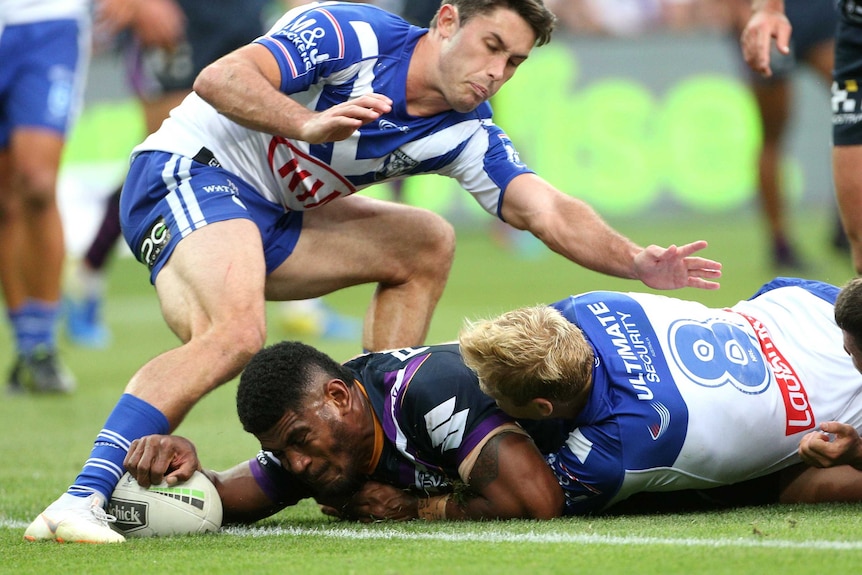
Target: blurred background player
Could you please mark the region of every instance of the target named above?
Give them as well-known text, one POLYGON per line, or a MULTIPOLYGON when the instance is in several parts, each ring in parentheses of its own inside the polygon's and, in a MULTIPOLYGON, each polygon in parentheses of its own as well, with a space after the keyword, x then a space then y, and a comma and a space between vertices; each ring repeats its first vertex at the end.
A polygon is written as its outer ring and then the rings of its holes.
MULTIPOLYGON (((839 0, 836 4, 838 8, 838 23, 835 35, 834 65, 832 76, 832 162, 834 185, 843 228, 856 272, 862 274, 862 172, 859 168, 862 158, 862 116, 859 112, 862 99, 858 86, 862 71, 862 7, 852 0, 839 0)), ((766 77, 772 76, 774 53, 790 54, 791 39, 796 33, 787 13, 784 0, 751 0, 752 14, 743 31, 740 41, 745 61, 754 71, 766 77)))
POLYGON ((8 380, 9 391, 70 392, 75 386, 75 379, 59 359, 56 338, 60 307, 61 280, 65 251, 62 223, 56 200, 57 177, 66 137, 80 108, 90 54, 90 8, 88 0, 3 0, 0 4, 0 281, 16 347, 16 359, 8 380))
MULTIPOLYGON (((109 37, 114 36, 124 50, 129 85, 141 104, 147 133, 154 133, 169 114, 190 92, 194 79, 204 66, 263 34, 268 26, 269 5, 277 4, 281 15, 281 3, 270 0, 148 0, 144 2, 129 2, 125 0, 99 0, 97 7, 97 22, 99 33, 109 37)), ((91 243, 69 279, 65 301, 66 329, 69 340, 78 345, 102 349, 110 343, 110 331, 104 322, 102 312, 107 264, 121 233, 119 215, 121 183, 108 199, 103 218, 91 243)), ((325 306, 321 300, 295 301, 281 312, 281 325, 290 332, 309 335, 358 339, 362 325, 358 319, 341 317, 325 306)))
MULTIPOLYGON (((788 121, 792 107, 792 77, 804 64, 824 83, 824 93, 830 84, 834 60, 834 40, 838 17, 832 0, 785 0, 786 15, 793 28, 789 54, 783 54, 774 49, 771 55, 772 74, 768 79, 747 68, 747 76, 758 107, 762 123, 763 139, 758 162, 758 188, 762 212, 769 235, 772 261, 775 266, 793 269, 804 269, 804 263, 794 245, 788 227, 786 203, 781 174, 782 155, 788 121)), ((749 0, 734 0, 734 33, 739 36, 751 16, 751 4, 749 0)), ((840 245, 844 239, 840 229, 834 241, 840 245)))

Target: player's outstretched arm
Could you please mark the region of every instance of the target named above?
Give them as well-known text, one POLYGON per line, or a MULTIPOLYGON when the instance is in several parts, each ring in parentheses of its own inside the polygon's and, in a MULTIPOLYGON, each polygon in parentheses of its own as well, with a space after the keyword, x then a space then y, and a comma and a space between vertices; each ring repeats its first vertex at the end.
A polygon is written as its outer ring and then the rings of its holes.
POLYGON ((503 218, 511 225, 519 229, 528 230, 554 251, 574 262, 595 271, 622 278, 637 279, 653 289, 675 289, 685 287, 716 289, 720 286, 715 280, 721 276, 721 263, 704 258, 692 257, 693 253, 707 247, 706 241, 699 241, 681 246, 642 248, 613 229, 585 202, 561 192, 534 174, 524 174, 515 178, 506 189, 502 209, 503 218))
POLYGON ((171 485, 189 479, 195 470, 203 472, 215 485, 221 498, 224 516, 223 523, 250 523, 274 514, 286 506, 273 501, 260 486, 252 472, 249 462, 243 462, 230 469, 220 472, 203 469, 197 456, 194 444, 186 438, 173 435, 151 435, 133 441, 124 463, 126 470, 130 472, 143 487, 161 483, 163 479, 171 485))
POLYGON ((363 125, 374 121, 391 110, 392 102, 388 97, 374 93, 367 94, 320 112, 311 111, 280 91, 281 75, 278 63, 266 47, 251 43, 219 59, 202 70, 194 82, 193 90, 223 115, 249 129, 300 140, 313 144, 344 140, 363 125))
POLYGON ((824 468, 842 465, 850 465, 862 471, 862 438, 852 425, 831 421, 820 424, 820 430, 809 433, 800 440, 799 455, 804 462, 813 467, 824 468))
POLYGON ((772 72, 770 64, 770 51, 773 40, 780 53, 789 54, 789 42, 791 34, 791 25, 785 14, 784 0, 752 0, 752 14, 743 31, 740 40, 743 56, 746 62, 752 69, 766 77, 772 76, 772 72))
POLYGON ((411 492, 390 485, 369 481, 339 510, 325 505, 322 509, 325 514, 367 522, 382 520, 408 520, 413 519, 436 520, 465 520, 522 518, 547 519, 559 516, 563 513, 564 495, 555 477, 530 438, 520 433, 504 432, 491 438, 482 448, 470 472, 466 488, 453 494, 418 497, 411 492))

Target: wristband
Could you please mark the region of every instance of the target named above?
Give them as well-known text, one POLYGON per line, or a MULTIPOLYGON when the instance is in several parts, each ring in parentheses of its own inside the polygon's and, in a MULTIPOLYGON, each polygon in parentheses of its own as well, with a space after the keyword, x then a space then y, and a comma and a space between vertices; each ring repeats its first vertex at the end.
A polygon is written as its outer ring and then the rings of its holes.
POLYGON ((446 520, 446 506, 451 498, 451 494, 425 498, 419 498, 417 502, 417 510, 418 518, 427 521, 442 520, 446 520))

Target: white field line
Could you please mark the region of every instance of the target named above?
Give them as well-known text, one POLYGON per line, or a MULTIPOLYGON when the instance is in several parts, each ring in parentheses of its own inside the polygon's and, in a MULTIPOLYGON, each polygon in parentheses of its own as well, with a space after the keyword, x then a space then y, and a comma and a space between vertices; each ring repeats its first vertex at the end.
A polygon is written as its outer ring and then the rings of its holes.
MULTIPOLYGON (((615 536, 596 534, 542 533, 512 533, 496 530, 416 533, 389 529, 372 529, 276 527, 227 527, 220 532, 225 536, 248 537, 272 537, 279 536, 302 537, 320 537, 350 540, 386 540, 497 543, 570 544, 610 545, 619 546, 653 546, 657 545, 687 547, 732 548, 767 548, 842 551, 862 551, 862 541, 842 541, 820 540, 799 541, 771 539, 765 537, 739 538, 670 538, 627 536, 615 536)), ((28 523, 0 518, 0 528, 25 529, 28 523)))

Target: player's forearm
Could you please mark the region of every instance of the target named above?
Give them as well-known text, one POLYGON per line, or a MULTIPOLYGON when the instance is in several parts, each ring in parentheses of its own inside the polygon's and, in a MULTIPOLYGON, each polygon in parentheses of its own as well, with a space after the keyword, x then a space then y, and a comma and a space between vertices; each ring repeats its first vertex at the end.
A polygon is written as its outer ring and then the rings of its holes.
POLYGON ((585 204, 573 199, 573 203, 567 206, 565 210, 546 214, 544 224, 536 226, 535 233, 548 247, 571 261, 594 271, 617 277, 629 279, 638 279, 635 266, 635 257, 643 249, 610 227, 599 215, 585 204))
POLYGON ((504 501, 495 501, 469 491, 464 493, 442 495, 425 498, 417 498, 417 519, 430 521, 443 520, 478 520, 501 519, 548 519, 560 516, 562 512, 562 506, 554 504, 551 508, 542 501, 523 502, 512 499, 504 501))
POLYGON ((216 487, 222 502, 224 524, 248 524, 272 515, 285 507, 272 501, 260 487, 249 468, 249 464, 245 462, 225 471, 202 470, 216 487))

